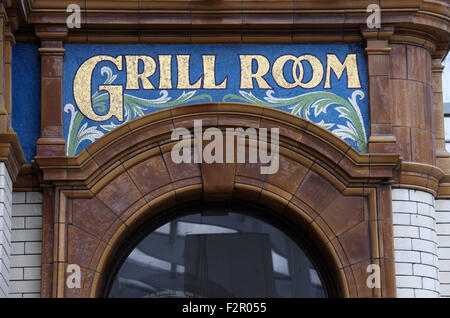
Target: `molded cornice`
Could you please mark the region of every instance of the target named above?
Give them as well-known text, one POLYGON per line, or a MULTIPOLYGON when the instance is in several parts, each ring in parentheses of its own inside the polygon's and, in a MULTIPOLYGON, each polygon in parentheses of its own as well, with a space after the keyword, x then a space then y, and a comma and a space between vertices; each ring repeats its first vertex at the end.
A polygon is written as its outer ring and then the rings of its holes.
MULTIPOLYGON (((365 25, 368 15, 366 1, 284 1, 223 1, 161 1, 131 0, 123 1, 91 0, 84 1, 66 0, 14 0, 14 5, 21 14, 22 20, 30 24, 65 24, 69 14, 66 9, 69 4, 78 4, 81 9, 81 28, 69 30, 68 42, 184 42, 266 42, 275 43, 298 42, 349 42, 362 40, 360 26, 365 25)), ((438 46, 448 47, 450 28, 449 5, 447 1, 427 0, 382 0, 380 4, 382 25, 423 32, 438 46)))

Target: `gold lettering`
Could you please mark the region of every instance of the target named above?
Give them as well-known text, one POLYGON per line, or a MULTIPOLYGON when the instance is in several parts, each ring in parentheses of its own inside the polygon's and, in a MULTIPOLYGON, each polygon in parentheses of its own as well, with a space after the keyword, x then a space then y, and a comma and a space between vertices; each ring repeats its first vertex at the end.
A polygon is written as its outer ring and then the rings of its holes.
POLYGON ((201 88, 202 81, 202 77, 199 78, 195 84, 190 84, 190 74, 189 65, 190 55, 177 55, 178 77, 177 89, 196 89, 201 88))
POLYGON ((97 64, 102 61, 109 61, 115 64, 118 70, 122 71, 122 55, 115 58, 105 55, 101 55, 92 57, 84 62, 80 67, 75 75, 73 87, 74 97, 76 103, 81 113, 85 115, 88 118, 95 121, 105 121, 114 116, 120 121, 123 121, 123 87, 120 85, 100 85, 98 90, 105 90, 109 93, 110 99, 110 103, 109 112, 105 115, 100 116, 94 112, 91 99, 92 72, 97 64))
POLYGON ((343 64, 339 60, 335 54, 327 54, 327 68, 326 79, 324 88, 331 88, 330 82, 331 72, 332 69, 336 75, 338 81, 342 75, 344 70, 347 69, 347 77, 348 79, 347 84, 347 88, 361 88, 356 58, 356 54, 348 54, 343 64))
POLYGON ((155 89, 148 78, 153 75, 156 69, 156 64, 153 58, 149 56, 141 55, 143 56, 125 56, 126 61, 127 77, 126 89, 133 90, 139 90, 139 80, 141 80, 142 85, 143 89, 155 89), (142 73, 139 73, 139 60, 143 61, 144 65, 144 69, 142 73))
POLYGON ((272 89, 268 84, 263 78, 268 72, 270 68, 270 64, 267 58, 261 55, 239 55, 240 59, 241 67, 241 76, 240 89, 253 89, 253 78, 255 78, 259 87, 263 89, 272 89), (256 73, 252 73, 252 63, 255 59, 257 63, 257 69, 256 73))
MULTIPOLYGON (((307 83, 300 83, 300 86, 307 89, 314 88, 318 86, 321 82, 323 78, 323 66, 319 59, 316 57, 312 55, 305 55, 300 57, 299 56, 298 62, 301 66, 301 61, 305 60, 305 61, 309 62, 312 68, 312 76, 311 80, 307 83)), ((295 69, 293 68, 292 73, 293 71, 293 77, 294 75, 295 69)))
POLYGON ((160 70, 160 74, 159 89, 172 89, 172 80, 171 67, 172 55, 158 55, 159 64, 160 70))
POLYGON ((216 56, 214 55, 202 55, 203 65, 204 81, 203 88, 206 89, 225 89, 227 86, 227 78, 225 78, 223 82, 221 84, 217 85, 216 86, 215 73, 215 60, 216 56))
POLYGON ((319 59, 314 56, 310 55, 305 55, 298 57, 298 58, 292 55, 283 55, 278 58, 274 63, 272 71, 273 78, 278 85, 283 88, 293 88, 297 86, 304 88, 314 88, 319 85, 323 78, 323 67, 319 59), (304 60, 309 62, 312 68, 312 76, 311 80, 307 83, 302 83, 304 72, 302 62, 304 60), (294 61, 292 68, 292 76, 295 82, 291 83, 287 82, 284 76, 284 69, 285 63, 290 60, 294 61), (297 76, 297 69, 299 70, 299 74, 297 76))
POLYGON ((297 57, 290 55, 283 55, 276 59, 273 65, 272 71, 272 75, 275 81, 280 87, 285 88, 293 88, 297 86, 300 82, 303 77, 303 68, 301 64, 297 62, 297 57), (284 69, 285 63, 290 60, 292 60, 295 62, 293 66, 292 71, 293 75, 295 75, 293 78, 296 79, 294 83, 287 82, 284 76, 284 69), (300 72, 298 77, 296 76, 296 69, 298 66, 300 72))

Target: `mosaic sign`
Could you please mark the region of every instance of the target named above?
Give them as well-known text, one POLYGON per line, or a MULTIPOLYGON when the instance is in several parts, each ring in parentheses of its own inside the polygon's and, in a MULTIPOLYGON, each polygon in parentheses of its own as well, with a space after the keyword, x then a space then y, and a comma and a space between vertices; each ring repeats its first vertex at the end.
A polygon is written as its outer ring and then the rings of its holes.
POLYGON ((362 45, 349 44, 331 45, 74 45, 65 45, 66 53, 64 64, 64 132, 67 143, 67 155, 74 156, 103 135, 123 124, 136 118, 161 109, 194 103, 223 102, 236 102, 254 104, 279 109, 312 121, 336 134, 361 152, 366 152, 369 129, 367 66, 362 45))

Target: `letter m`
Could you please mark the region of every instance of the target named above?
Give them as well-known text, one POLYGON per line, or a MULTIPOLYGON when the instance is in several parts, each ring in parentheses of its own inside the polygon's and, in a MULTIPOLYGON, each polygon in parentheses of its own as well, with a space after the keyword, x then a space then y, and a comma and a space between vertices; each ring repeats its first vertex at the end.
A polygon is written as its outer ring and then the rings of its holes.
POLYGON ((357 63, 356 54, 348 54, 345 59, 344 63, 341 63, 337 56, 334 54, 327 54, 327 69, 326 80, 324 88, 332 88, 330 83, 331 79, 331 70, 333 70, 338 80, 340 79, 344 71, 347 70, 347 88, 361 88, 357 63))

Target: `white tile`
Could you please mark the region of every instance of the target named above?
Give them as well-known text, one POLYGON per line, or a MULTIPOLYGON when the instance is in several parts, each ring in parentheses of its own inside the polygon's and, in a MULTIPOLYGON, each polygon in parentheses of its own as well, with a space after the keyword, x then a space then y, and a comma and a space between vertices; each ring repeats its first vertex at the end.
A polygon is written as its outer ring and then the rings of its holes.
POLYGON ((411 225, 410 216, 410 214, 402 213, 393 213, 393 224, 396 225, 411 225))
POLYGON ((23 280, 24 277, 23 268, 19 268, 21 267, 17 268, 11 268, 10 271, 10 280, 23 280))
POLYGON ((417 204, 416 202, 402 201, 393 201, 392 204, 392 209, 394 213, 417 213, 417 204))
POLYGON ((11 254, 14 255, 23 255, 25 252, 25 243, 23 242, 13 242, 11 246, 11 254))
POLYGON ((407 189, 392 189, 392 200, 396 200, 409 201, 409 190, 407 189))
POLYGON ((27 280, 32 280, 37 279, 35 280, 40 280, 41 276, 41 268, 39 267, 34 267, 32 268, 24 268, 24 279, 27 280))
POLYGON ((444 248, 438 248, 438 254, 441 259, 450 259, 450 248, 442 247, 444 248))
POLYGON ((422 281, 420 277, 412 276, 396 276, 397 289, 398 288, 421 288, 422 286, 422 281))
POLYGON ((446 235, 450 235, 450 223, 446 224, 438 224, 436 225, 436 229, 438 234, 446 235))
POLYGON ((446 212, 448 211, 444 212, 436 212, 436 222, 439 223, 450 223, 450 212, 446 212))
POLYGON ((12 195, 12 203, 15 204, 24 204, 25 202, 25 192, 13 192, 12 195))
POLYGON ((42 243, 40 242, 25 242, 25 254, 41 254, 42 250, 42 243))
POLYGON ((450 211, 450 200, 436 200, 435 203, 435 207, 436 211, 450 211))
POLYGON ((42 203, 42 193, 40 192, 27 192, 26 195, 26 202, 27 204, 32 203, 42 203))
POLYGON ((423 191, 417 190, 410 190, 409 196, 410 194, 410 200, 412 201, 426 203, 430 205, 433 205, 433 196, 429 193, 423 191))
POLYGON ((24 230, 13 230, 11 234, 12 240, 12 242, 27 241, 41 241, 42 239, 42 230, 40 229, 28 229, 24 230))
POLYGON ((412 239, 410 238, 394 238, 394 249, 397 250, 411 250, 412 248, 412 239))
POLYGON ((34 228, 34 229, 38 228, 42 228, 42 217, 27 217, 25 218, 26 228, 34 228))
POLYGON ((441 296, 445 296, 450 297, 450 284, 441 284, 440 287, 440 292, 441 296))
POLYGON ((438 247, 450 247, 450 236, 438 235, 437 238, 438 247))
POLYGON ((397 225, 399 226, 394 226, 394 237, 404 237, 415 238, 419 237, 419 231, 418 227, 408 226, 403 226, 397 225))
POLYGON ((433 233, 435 232, 430 229, 422 227, 420 227, 419 230, 419 235, 421 239, 429 240, 433 240, 434 236, 433 233))
POLYGON ((12 217, 12 229, 24 229, 25 227, 25 218, 23 217, 12 217))
POLYGON ((10 289, 10 293, 39 293, 40 291, 40 281, 12 281, 11 284, 10 289))
POLYGON ((14 255, 16 256, 11 256, 11 266, 14 267, 36 267, 41 266, 41 255, 14 255))
POLYGON ((412 264, 408 263, 395 263, 395 269, 396 275, 412 275, 413 273, 412 264))
POLYGON ((427 204, 423 203, 418 203, 417 202, 418 214, 428 216, 435 218, 435 212, 433 207, 427 204))
POLYGON ((437 279, 438 277, 438 272, 436 268, 432 266, 420 264, 413 264, 413 272, 415 276, 417 276, 428 277, 437 279))
POLYGON ((429 290, 436 291, 436 280, 434 279, 423 277, 422 279, 422 283, 423 289, 427 289, 429 290))
POLYGON ((440 272, 441 271, 449 271, 450 273, 450 260, 445 260, 439 259, 438 264, 440 272))
POLYGON ((13 206, 13 216, 42 216, 42 205, 40 204, 18 204, 13 206))
POLYGON ((408 288, 398 288, 397 291, 397 297, 400 298, 413 298, 415 297, 414 293, 414 289, 408 288))
POLYGON ((427 216, 419 215, 411 215, 411 225, 412 225, 429 228, 430 229, 435 230, 435 220, 432 218, 427 216))
POLYGON ((431 291, 427 290, 420 289, 416 289, 415 292, 415 297, 418 298, 435 298, 439 297, 439 294, 436 292, 431 291))
POLYGON ((422 252, 421 255, 421 262, 422 264, 434 266, 435 264, 435 256, 433 254, 427 253, 422 252))
POLYGON ((420 253, 416 251, 395 251, 395 260, 396 262, 415 263, 420 263, 420 253))
POLYGON ((443 284, 450 284, 450 272, 440 272, 439 275, 439 281, 443 284))
POLYGON ((418 251, 429 252, 427 253, 437 254, 437 244, 431 241, 429 241, 418 239, 412 239, 412 246, 413 250, 418 251))

